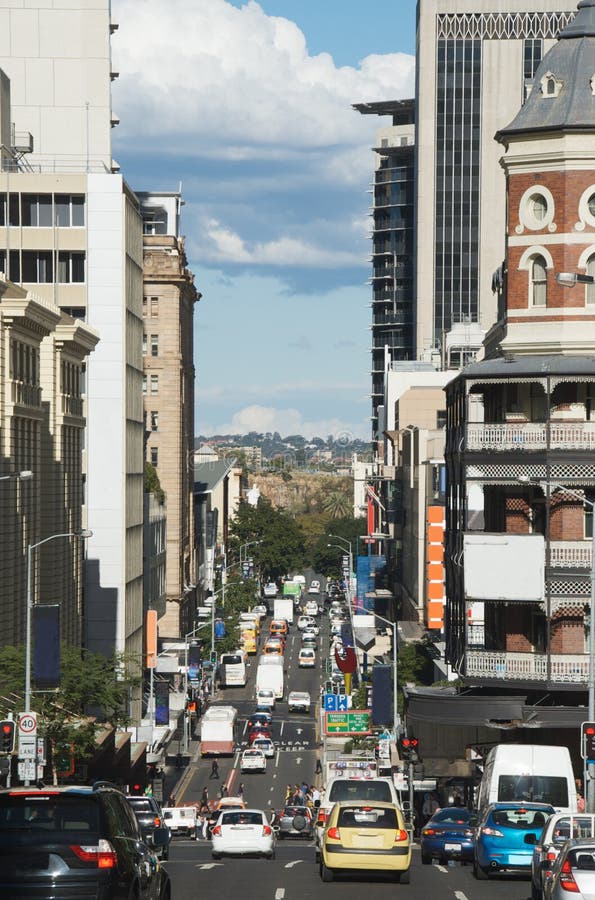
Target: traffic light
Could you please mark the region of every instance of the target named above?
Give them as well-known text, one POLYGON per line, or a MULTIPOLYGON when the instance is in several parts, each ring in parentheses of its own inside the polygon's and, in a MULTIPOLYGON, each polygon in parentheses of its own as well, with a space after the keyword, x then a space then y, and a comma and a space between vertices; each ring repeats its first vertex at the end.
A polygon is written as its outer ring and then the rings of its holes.
POLYGON ((15 743, 15 727, 16 723, 12 720, 4 720, 0 722, 0 753, 6 754, 10 754, 14 751, 15 743))
POLYGON ((595 762, 595 722, 583 722, 581 726, 582 736, 581 749, 583 758, 589 762, 595 762))
POLYGON ((418 739, 414 737, 402 737, 399 742, 399 756, 403 761, 408 762, 415 763, 419 761, 418 748, 418 739))

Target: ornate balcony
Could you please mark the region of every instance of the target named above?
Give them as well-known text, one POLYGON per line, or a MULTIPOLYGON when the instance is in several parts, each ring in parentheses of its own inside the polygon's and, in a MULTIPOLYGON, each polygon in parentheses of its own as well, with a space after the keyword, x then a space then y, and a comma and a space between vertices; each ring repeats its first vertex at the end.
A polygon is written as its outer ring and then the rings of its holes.
POLYGON ((62 406, 62 414, 70 416, 79 417, 83 417, 83 402, 82 398, 67 394, 61 394, 62 406))
POLYGON ((40 385, 32 384, 21 381, 12 380, 11 385, 11 398, 13 403, 24 406, 39 408, 41 403, 41 389, 40 385))
MULTIPOLYGON (((548 445, 547 440, 548 426, 544 423, 503 423, 493 424, 485 423, 469 424, 466 428, 466 449, 473 451, 536 451, 545 450, 548 445)), ((563 423, 549 424, 549 448, 568 450, 595 450, 595 422, 563 423)))
POLYGON ((555 568, 572 568, 591 569, 591 539, 583 541, 552 541, 550 544, 550 567, 555 568))
MULTIPOLYGON (((517 681, 530 681, 545 682, 548 676, 547 667, 547 656, 543 653, 520 653, 500 651, 468 650, 465 655, 466 665, 466 676, 487 679, 517 681)), ((589 666, 589 658, 587 654, 577 655, 554 655, 550 657, 551 663, 550 682, 561 683, 586 684, 588 680, 589 666)))

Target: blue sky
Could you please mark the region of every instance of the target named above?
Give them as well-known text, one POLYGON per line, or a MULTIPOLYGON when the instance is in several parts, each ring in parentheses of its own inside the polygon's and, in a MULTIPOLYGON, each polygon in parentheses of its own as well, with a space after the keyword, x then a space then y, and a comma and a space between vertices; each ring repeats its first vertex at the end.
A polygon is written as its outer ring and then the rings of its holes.
POLYGON ((133 189, 176 190, 181 180, 184 199, 183 226, 190 265, 202 296, 195 315, 195 359, 197 378, 196 433, 271 431, 319 436, 349 434, 369 439, 370 276, 369 206, 375 129, 389 122, 353 112, 351 103, 413 96, 415 21, 415 0, 193 0, 114 0, 113 13, 120 26, 112 41, 115 68, 121 73, 113 88, 113 108, 122 121, 114 136, 114 154, 133 189))

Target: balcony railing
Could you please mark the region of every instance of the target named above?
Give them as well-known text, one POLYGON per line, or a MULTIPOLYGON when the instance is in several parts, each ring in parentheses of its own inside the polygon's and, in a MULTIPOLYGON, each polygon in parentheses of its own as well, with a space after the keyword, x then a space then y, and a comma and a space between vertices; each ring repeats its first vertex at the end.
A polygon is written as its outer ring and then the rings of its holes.
MULTIPOLYGON (((488 679, 518 681, 546 681, 548 674, 546 653, 520 653, 478 650, 468 650, 466 654, 466 675, 488 679)), ((589 659, 587 653, 578 655, 551 655, 550 681, 560 683, 588 683, 589 659)))
POLYGON ((13 380, 11 384, 11 394, 12 402, 16 404, 39 408, 41 400, 41 387, 38 385, 13 380))
POLYGON ((81 397, 78 397, 67 394, 62 394, 62 414, 77 417, 82 417, 83 413, 83 401, 81 397))
POLYGON ((550 542, 550 566, 554 568, 581 568, 590 569, 591 565, 591 540, 584 541, 554 541, 550 542))
MULTIPOLYGON (((498 424, 481 423, 466 425, 466 446, 468 450, 508 451, 513 450, 542 450, 546 448, 548 426, 544 423, 504 423, 498 424)), ((585 422, 581 423, 549 423, 549 447, 555 449, 595 450, 595 422, 585 422)))

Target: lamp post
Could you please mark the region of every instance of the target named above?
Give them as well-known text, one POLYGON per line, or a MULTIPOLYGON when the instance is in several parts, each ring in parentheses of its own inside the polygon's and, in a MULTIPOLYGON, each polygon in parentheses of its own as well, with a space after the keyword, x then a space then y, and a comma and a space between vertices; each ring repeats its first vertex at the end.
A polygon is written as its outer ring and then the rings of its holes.
POLYGON ((0 481, 12 479, 23 481, 24 480, 30 480, 33 476, 33 472, 30 470, 21 470, 20 472, 8 475, 0 476, 0 481))
POLYGON ((556 275, 556 280, 561 286, 568 287, 574 287, 577 283, 590 284, 595 284, 595 276, 577 273, 561 272, 556 275))
MULTIPOLYGON (((333 535, 328 535, 331 537, 343 541, 349 545, 349 577, 347 581, 347 597, 350 620, 352 632, 355 641, 355 636, 353 618, 353 601, 351 589, 351 576, 353 569, 353 564, 352 543, 346 539, 333 535)), ((356 660, 358 676, 361 684, 361 667, 359 657, 356 650, 356 660)), ((329 543, 328 542, 327 547, 334 547, 341 550, 344 554, 346 548, 339 544, 329 543)))
MULTIPOLYGON (((590 581, 591 585, 590 598, 590 616, 588 654, 589 658, 588 691, 588 722, 595 722, 595 504, 578 491, 555 482, 548 481, 549 491, 553 488, 569 494, 575 497, 592 509, 591 564, 590 581)), ((585 761, 584 768, 584 786, 586 794, 587 812, 595 813, 595 763, 585 761)), ((527 477, 518 477, 519 482, 540 485, 540 480, 527 477)), ((581 276, 577 276, 578 281, 581 276)), ((582 276, 586 278, 590 276, 582 276)))
MULTIPOLYGON (((33 606, 32 587, 32 567, 33 551, 39 547, 51 541, 61 538, 77 537, 83 539, 89 539, 94 532, 87 530, 79 531, 55 534, 33 544, 28 544, 26 558, 26 613, 25 636, 25 693, 24 704, 26 713, 31 712, 31 674, 32 628, 32 610, 33 606)), ((25 787, 29 785, 29 780, 24 780, 25 787)))

